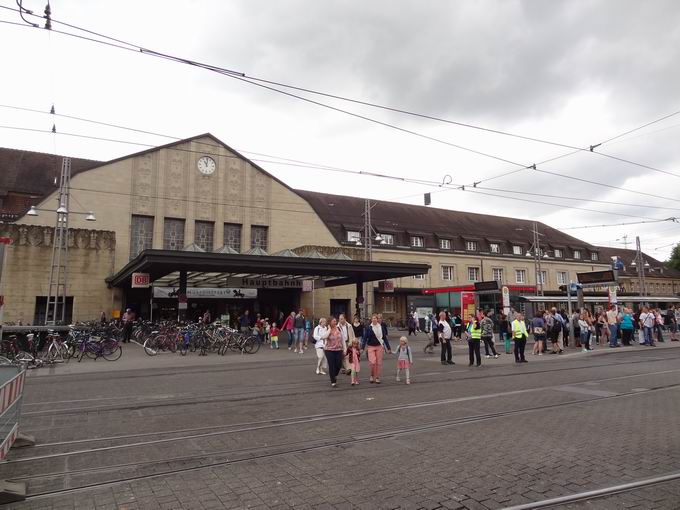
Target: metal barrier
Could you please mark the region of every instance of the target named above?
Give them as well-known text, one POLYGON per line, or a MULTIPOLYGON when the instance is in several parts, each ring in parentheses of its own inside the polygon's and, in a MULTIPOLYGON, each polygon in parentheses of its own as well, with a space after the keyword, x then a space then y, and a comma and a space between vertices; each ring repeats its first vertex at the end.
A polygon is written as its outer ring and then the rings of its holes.
MULTIPOLYGON (((4 460, 12 446, 16 444, 29 445, 34 442, 31 437, 22 437, 19 433, 19 425, 26 370, 16 366, 0 366, 0 461, 4 460)), ((5 481, 0 481, 0 504, 24 500, 26 491, 25 483, 20 483, 5 481)))

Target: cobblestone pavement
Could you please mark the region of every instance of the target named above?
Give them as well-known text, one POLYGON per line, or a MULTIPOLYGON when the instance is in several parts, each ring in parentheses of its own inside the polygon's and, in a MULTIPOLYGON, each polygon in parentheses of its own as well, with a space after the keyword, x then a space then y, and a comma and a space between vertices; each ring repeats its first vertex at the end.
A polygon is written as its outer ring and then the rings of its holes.
MULTIPOLYGON (((0 478, 26 480, 30 498, 7 508, 82 509, 355 508, 502 508, 611 486, 677 471, 680 458, 680 350, 673 343, 654 348, 599 349, 596 353, 530 356, 528 364, 515 364, 510 356, 483 360, 482 367, 468 367, 461 347, 455 351, 456 366, 441 366, 437 356, 422 354, 424 335, 412 342, 416 356, 411 386, 394 381, 395 357, 386 356, 382 385, 367 383, 368 362, 362 361, 361 386, 352 388, 344 375, 337 389, 331 389, 327 377, 314 375, 315 355, 265 349, 253 356, 145 356, 138 346, 130 345, 119 363, 89 362, 29 373, 21 429, 36 436, 37 447, 12 450, 8 462, 0 465, 0 478)), ((680 482, 671 482, 561 507, 565 508, 679 508, 680 482)))

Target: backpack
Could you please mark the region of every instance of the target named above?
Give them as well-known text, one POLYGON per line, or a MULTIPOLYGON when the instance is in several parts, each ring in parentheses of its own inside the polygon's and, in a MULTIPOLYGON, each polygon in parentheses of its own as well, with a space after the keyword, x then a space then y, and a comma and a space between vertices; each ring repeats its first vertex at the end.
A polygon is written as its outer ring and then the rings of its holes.
POLYGON ((562 322, 556 317, 552 317, 552 324, 550 329, 553 334, 557 336, 562 330, 562 322))

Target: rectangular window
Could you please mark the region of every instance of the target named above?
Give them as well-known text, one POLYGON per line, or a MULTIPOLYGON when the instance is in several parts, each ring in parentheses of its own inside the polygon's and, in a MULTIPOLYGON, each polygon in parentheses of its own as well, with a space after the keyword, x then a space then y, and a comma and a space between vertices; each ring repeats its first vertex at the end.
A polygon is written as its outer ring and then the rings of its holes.
POLYGON ((154 218, 147 216, 132 215, 131 222, 130 255, 131 260, 144 250, 152 248, 153 240, 154 218))
POLYGON ((591 255, 591 261, 597 261, 599 260, 599 256, 597 252, 592 252, 591 255))
POLYGON ((196 221, 195 226, 194 243, 207 252, 213 252, 214 222, 200 221, 196 221))
POLYGON ((513 245, 513 254, 516 255, 521 255, 522 253, 522 247, 518 245, 513 245))
POLYGON ((423 247, 424 245, 424 241, 423 237, 419 236, 412 236, 411 239, 411 246, 414 247, 423 247))
POLYGON ((347 231, 347 241, 356 243, 357 241, 361 241, 361 232, 357 231, 347 231))
POLYGON ((382 296, 382 313, 396 313, 396 300, 394 296, 382 296))
POLYGON ((454 280, 455 268, 454 266, 445 265, 441 265, 441 279, 445 281, 452 281, 454 280))
POLYGON ((480 268, 478 267, 468 267, 468 281, 472 282, 476 282, 479 281, 480 277, 480 268))
POLYGON ((544 285, 547 283, 547 272, 545 271, 540 271, 537 275, 538 279, 538 283, 544 285))
POLYGON ((490 243, 490 252, 493 253, 500 253, 500 245, 497 243, 490 243))
POLYGON ((560 285, 566 285, 568 282, 568 273, 563 271, 558 271, 556 272, 557 280, 557 284, 560 285))
POLYGON ((440 239, 439 242, 439 247, 440 249, 449 250, 451 249, 451 240, 447 239, 440 239))
POLYGON ((467 241, 466 244, 466 250, 469 251, 477 251, 477 242, 475 241, 467 241))
POLYGON ((573 253, 573 258, 576 259, 581 259, 581 254, 580 250, 574 250, 573 253))
POLYGON ((493 268, 492 271, 493 280, 494 280, 500 283, 503 282, 503 269, 501 268, 493 268))
POLYGON ((378 243, 380 244, 387 245, 394 245, 394 235, 392 234, 379 234, 382 238, 382 242, 378 243))
POLYGON ((560 249, 555 249, 554 252, 554 257, 557 258, 562 258, 563 256, 562 250, 560 249))
POLYGON ((238 224, 224 223, 224 246, 231 248, 240 253, 241 251, 242 225, 238 224))
POLYGON ((522 269, 518 270, 515 270, 516 283, 521 284, 527 283, 526 282, 526 270, 522 269))
POLYGON ((268 246, 268 226, 251 226, 251 248, 259 248, 267 252, 268 246))
POLYGON ((185 247, 184 238, 185 219, 180 219, 164 218, 164 226, 163 249, 168 250, 181 250, 185 247))

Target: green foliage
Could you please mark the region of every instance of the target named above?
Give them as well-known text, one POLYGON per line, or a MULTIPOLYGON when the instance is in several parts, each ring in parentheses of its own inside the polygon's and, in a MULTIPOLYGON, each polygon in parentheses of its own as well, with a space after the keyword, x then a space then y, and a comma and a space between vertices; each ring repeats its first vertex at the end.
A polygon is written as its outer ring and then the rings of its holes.
POLYGON ((667 267, 675 269, 680 271, 680 244, 677 244, 673 249, 671 253, 670 259, 665 263, 667 267))

